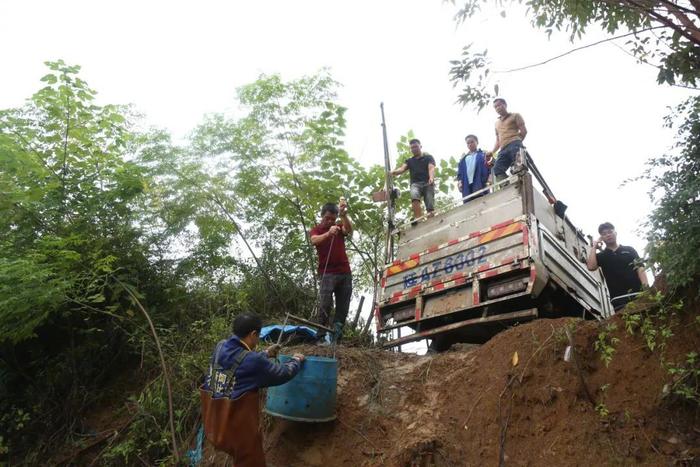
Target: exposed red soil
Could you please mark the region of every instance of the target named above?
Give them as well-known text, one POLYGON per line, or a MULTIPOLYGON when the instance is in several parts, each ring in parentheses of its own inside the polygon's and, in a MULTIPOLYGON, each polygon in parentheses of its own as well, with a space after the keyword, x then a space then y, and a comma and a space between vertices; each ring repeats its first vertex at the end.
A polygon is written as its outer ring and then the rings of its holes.
MULTIPOLYGON (((265 418, 267 460, 270 466, 453 466, 512 465, 697 465, 700 454, 700 414, 697 408, 663 395, 670 376, 661 364, 658 352, 649 352, 640 336, 626 334, 620 315, 605 323, 565 319, 536 321, 507 330, 480 347, 459 349, 438 355, 418 356, 340 346, 337 352, 339 365, 337 421, 323 424, 308 424, 265 418), (610 335, 620 339, 608 367, 593 348, 600 331, 609 322, 618 326, 610 335), (572 331, 580 372, 574 361, 564 361, 567 327, 572 331)), ((700 350, 700 325, 696 324, 697 308, 678 326, 665 354, 669 361, 678 361, 689 352, 700 350)), ((224 465, 225 457, 206 449, 205 465, 224 465)), ((328 350, 316 347, 295 347, 292 351, 323 356, 328 350)))

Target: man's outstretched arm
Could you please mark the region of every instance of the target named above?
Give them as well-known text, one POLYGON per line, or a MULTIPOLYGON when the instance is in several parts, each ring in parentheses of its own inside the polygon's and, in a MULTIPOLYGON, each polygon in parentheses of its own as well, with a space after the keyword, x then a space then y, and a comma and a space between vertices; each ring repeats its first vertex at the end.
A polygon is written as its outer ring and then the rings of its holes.
POLYGON ((398 168, 390 172, 391 175, 393 176, 400 175, 408 170, 408 165, 404 163, 398 168))
POLYGON ((296 353, 290 361, 283 363, 278 363, 272 360, 268 359, 261 353, 256 356, 256 379, 259 387, 265 387, 281 385, 292 379, 299 371, 305 356, 296 353))

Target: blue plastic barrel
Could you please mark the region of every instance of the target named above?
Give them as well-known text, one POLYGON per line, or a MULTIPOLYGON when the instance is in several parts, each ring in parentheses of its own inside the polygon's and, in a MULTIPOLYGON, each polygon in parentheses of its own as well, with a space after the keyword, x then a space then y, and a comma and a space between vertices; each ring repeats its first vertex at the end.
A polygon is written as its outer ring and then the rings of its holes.
MULTIPOLYGON (((335 420, 337 373, 337 361, 332 358, 308 356, 305 360, 299 373, 290 381, 282 385, 268 388, 265 410, 270 415, 290 420, 308 422, 322 422, 335 420)), ((283 363, 291 360, 290 356, 280 355, 279 360, 283 363)))

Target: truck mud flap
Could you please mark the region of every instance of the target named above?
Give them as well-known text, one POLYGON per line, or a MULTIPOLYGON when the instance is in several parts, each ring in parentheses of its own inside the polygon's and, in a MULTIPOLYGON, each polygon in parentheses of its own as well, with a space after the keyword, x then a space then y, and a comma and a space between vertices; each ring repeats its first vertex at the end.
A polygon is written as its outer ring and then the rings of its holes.
POLYGON ((436 335, 470 326, 476 326, 483 324, 510 321, 524 321, 535 318, 539 315, 536 307, 530 309, 471 319, 466 320, 438 327, 428 330, 416 332, 416 333, 381 344, 383 348, 389 348, 420 340, 431 337, 436 335))

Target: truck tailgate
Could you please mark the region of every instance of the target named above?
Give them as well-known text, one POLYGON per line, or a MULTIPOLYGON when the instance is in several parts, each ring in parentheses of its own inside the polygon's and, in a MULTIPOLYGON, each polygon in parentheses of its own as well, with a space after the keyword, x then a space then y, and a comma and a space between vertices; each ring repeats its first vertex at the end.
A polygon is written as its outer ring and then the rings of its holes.
POLYGON ((521 267, 521 262, 529 257, 529 230, 524 216, 494 226, 453 239, 439 245, 432 246, 421 252, 406 258, 395 261, 385 269, 382 280, 382 293, 379 305, 390 305, 413 299, 417 296, 460 287, 459 297, 454 297, 450 294, 443 294, 425 303, 424 317, 451 312, 458 308, 465 308, 479 303, 478 290, 468 291, 461 287, 467 284, 467 289, 474 279, 480 277, 488 277, 506 272, 514 265, 521 267))

